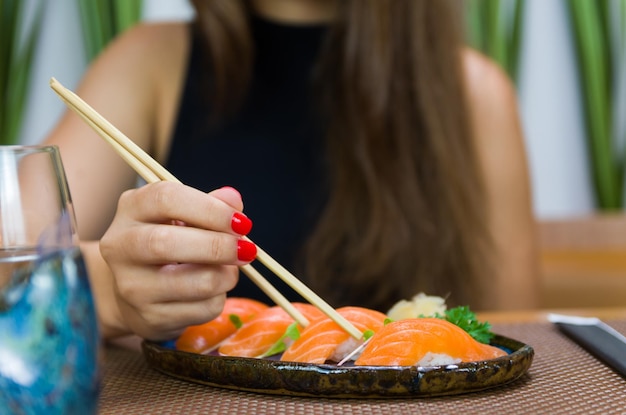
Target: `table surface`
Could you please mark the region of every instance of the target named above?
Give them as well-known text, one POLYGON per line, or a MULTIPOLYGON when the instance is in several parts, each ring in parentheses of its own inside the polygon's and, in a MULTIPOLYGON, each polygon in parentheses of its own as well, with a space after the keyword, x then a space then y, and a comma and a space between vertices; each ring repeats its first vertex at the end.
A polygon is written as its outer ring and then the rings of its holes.
MULTIPOLYGON (((613 371, 559 332, 555 326, 546 321, 547 311, 537 312, 515 312, 483 313, 479 316, 491 322, 496 333, 521 341, 532 346, 535 351, 534 363, 523 377, 510 384, 485 391, 461 395, 433 398, 373 399, 344 399, 310 398, 268 395, 222 389, 175 379, 159 372, 148 366, 133 339, 103 348, 103 373, 100 406, 100 414, 160 413, 211 414, 245 413, 250 414, 352 414, 439 413, 493 414, 518 413, 574 414, 626 414, 626 379, 613 371)), ((553 310, 569 314, 598 316, 622 334, 626 334, 626 308, 586 310, 553 310)))

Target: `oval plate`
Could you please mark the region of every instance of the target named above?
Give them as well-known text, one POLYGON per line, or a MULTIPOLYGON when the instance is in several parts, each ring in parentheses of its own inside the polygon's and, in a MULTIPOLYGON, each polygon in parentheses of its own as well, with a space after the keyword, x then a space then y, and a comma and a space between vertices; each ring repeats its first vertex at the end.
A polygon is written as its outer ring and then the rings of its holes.
POLYGON ((389 366, 339 366, 328 364, 323 365, 289 362, 282 362, 277 360, 204 355, 174 350, 154 342, 144 341, 142 347, 145 358, 150 366, 170 376, 192 382, 223 388, 269 394, 342 398, 377 398, 424 397, 459 394, 479 391, 507 384, 521 377, 530 367, 535 353, 532 347, 515 340, 501 336, 495 336, 491 344, 509 351, 508 355, 491 360, 425 368, 421 367, 389 366))

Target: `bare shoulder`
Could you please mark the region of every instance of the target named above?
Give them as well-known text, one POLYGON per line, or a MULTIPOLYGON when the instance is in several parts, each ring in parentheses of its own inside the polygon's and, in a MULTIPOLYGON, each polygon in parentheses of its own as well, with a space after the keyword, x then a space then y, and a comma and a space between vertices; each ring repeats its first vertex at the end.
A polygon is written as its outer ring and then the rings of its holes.
POLYGON ((471 49, 464 49, 463 54, 463 68, 470 107, 476 127, 480 128, 484 121, 495 116, 505 117, 510 121, 514 121, 517 117, 517 99, 515 87, 508 76, 497 63, 479 52, 471 49))
POLYGON ((521 120, 518 111, 516 89, 506 74, 496 63, 477 52, 468 50, 465 54, 465 71, 470 116, 477 155, 484 177, 486 188, 491 204, 492 213, 504 223, 500 228, 508 228, 514 223, 522 223, 527 222, 530 209, 530 187, 525 145, 521 120))
POLYGON ((490 288, 498 300, 492 305, 496 308, 530 308, 536 306, 539 283, 538 261, 529 170, 527 160, 522 125, 518 111, 516 88, 505 72, 494 62, 480 53, 467 49, 464 53, 463 58, 469 108, 478 160, 483 174, 487 199, 490 226, 495 246, 494 262, 496 279, 490 283, 490 288), (510 292, 518 293, 512 300, 510 292))
MULTIPOLYGON (((497 63, 475 50, 465 49, 463 53, 463 68, 471 123, 474 131, 474 135, 479 153, 485 153, 502 158, 515 157, 523 146, 523 138, 516 91, 514 84, 497 63)), ((495 161, 488 158, 483 162, 495 161)))
POLYGON ((142 146, 156 151, 167 146, 166 139, 174 116, 175 106, 184 76, 189 46, 189 30, 187 22, 143 23, 131 28, 116 38, 97 58, 89 68, 84 77, 79 88, 80 95, 97 105, 103 114, 125 127, 142 146))
POLYGON ((174 23, 144 23, 136 25, 119 36, 110 44, 94 63, 94 67, 104 66, 110 69, 125 68, 127 74, 140 73, 157 73, 161 70, 169 67, 171 62, 176 62, 183 58, 188 44, 187 25, 181 21, 174 23))
POLYGON ((485 92, 512 92, 513 88, 511 80, 501 67, 497 63, 480 52, 466 47, 462 52, 462 62, 466 82, 469 88, 469 92, 473 95, 477 93, 482 94, 485 92))
MULTIPOLYGON (((187 53, 188 31, 185 23, 142 24, 130 29, 115 39, 93 62, 86 71, 77 88, 78 95, 138 145, 156 155, 167 146, 167 139, 174 117, 178 93, 183 78, 187 53)), ((81 238, 97 238, 102 234, 114 212, 119 194, 136 183, 135 174, 108 145, 71 111, 66 111, 46 139, 46 143, 58 145, 61 150, 68 179, 70 183, 78 220, 82 222, 81 238)))
POLYGON ((188 30, 188 23, 184 22, 161 22, 157 23, 141 23, 136 25, 125 32, 115 42, 124 46, 132 48, 136 48, 148 51, 156 51, 164 49, 171 50, 171 46, 183 46, 186 41, 188 30))
POLYGON ((122 70, 125 74, 133 73, 128 80, 133 84, 127 86, 135 93, 140 93, 143 99, 142 106, 150 112, 144 115, 149 119, 152 126, 151 142, 149 146, 157 159, 163 161, 169 144, 170 135, 177 112, 177 106, 185 75, 190 47, 190 35, 189 22, 168 22, 143 24, 136 26, 124 34, 119 40, 119 44, 113 44, 111 48, 120 48, 119 53, 122 57, 113 58, 114 63, 129 59, 121 65, 129 65, 122 70))

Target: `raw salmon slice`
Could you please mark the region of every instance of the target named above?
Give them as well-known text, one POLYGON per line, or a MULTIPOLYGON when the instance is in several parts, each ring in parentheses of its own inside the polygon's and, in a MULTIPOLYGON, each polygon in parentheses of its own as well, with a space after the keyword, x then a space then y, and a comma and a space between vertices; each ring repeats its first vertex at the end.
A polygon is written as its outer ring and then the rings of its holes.
MULTIPOLYGON (((338 362, 360 345, 362 341, 353 338, 336 323, 327 317, 312 324, 302 332, 300 337, 282 354, 281 361, 305 362, 309 363, 322 364, 329 360, 338 362)), ((386 315, 377 311, 365 308, 351 306, 337 309, 338 313, 344 317, 358 329, 363 332, 370 330, 375 332, 383 327, 386 315)))
MULTIPOLYGON (((258 357, 262 356, 281 339, 290 325, 294 323, 294 319, 278 306, 273 306, 259 313, 252 319, 246 323, 232 336, 223 342, 218 351, 221 355, 245 357, 258 357)), ((310 304, 304 303, 292 303, 296 309, 300 311, 310 324, 315 321, 325 316, 318 308, 310 304)))
POLYGON ((354 365, 391 366, 431 366, 454 363, 488 360, 506 355, 504 351, 496 347, 478 342, 461 328, 445 320, 437 318, 417 318, 396 321, 388 324, 377 332, 370 340, 360 356, 356 361, 354 365))
POLYGON ((189 327, 180 335, 175 344, 176 349, 189 352, 200 353, 209 353, 222 341, 236 332, 237 328, 230 318, 231 315, 235 315, 243 323, 252 319, 256 314, 265 309, 269 308, 269 306, 261 302, 252 299, 233 297, 226 299, 223 310, 218 317, 206 323, 189 327))

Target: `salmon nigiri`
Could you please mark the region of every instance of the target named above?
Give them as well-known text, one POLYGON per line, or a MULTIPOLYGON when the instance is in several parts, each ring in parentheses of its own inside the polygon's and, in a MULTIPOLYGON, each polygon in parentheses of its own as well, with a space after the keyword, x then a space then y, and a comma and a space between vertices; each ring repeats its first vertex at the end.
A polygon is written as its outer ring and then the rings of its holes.
POLYGON ((435 318, 415 318, 391 322, 377 332, 371 339, 354 365, 393 366, 432 366, 465 362, 488 360, 506 355, 505 351, 493 346, 478 342, 460 327, 443 319, 435 318))
MULTIPOLYGON (((235 334, 222 343, 218 350, 219 354, 228 356, 251 357, 262 357, 278 342, 282 339, 290 325, 294 323, 294 319, 290 316, 279 306, 273 306, 256 315, 253 319, 244 324, 235 334)), ((292 303, 310 323, 325 316, 318 308, 310 304, 304 303, 292 303)))
POLYGON ((206 323, 187 327, 175 342, 176 349, 189 352, 200 353, 207 353, 211 351, 221 342, 228 337, 235 333, 238 327, 232 320, 231 316, 235 316, 242 323, 249 321, 258 313, 263 310, 268 308, 269 306, 263 303, 252 299, 234 297, 226 299, 223 310, 218 317, 206 323))
MULTIPOLYGON (((305 329, 297 340, 283 353, 281 360, 288 361, 322 364, 327 361, 339 362, 362 343, 362 340, 354 339, 336 323, 327 317, 312 324, 305 329)), ((350 306, 337 309, 337 312, 349 321, 358 329, 363 332, 368 331, 376 332, 383 327, 386 315, 380 312, 366 308, 350 306)))

